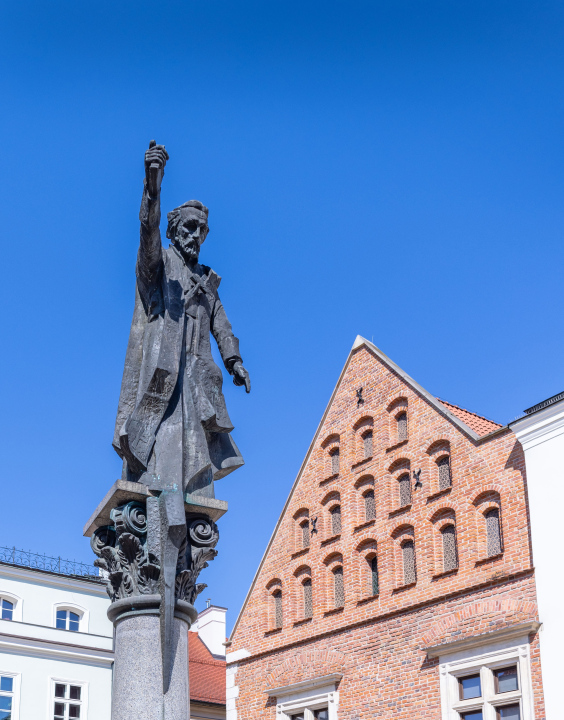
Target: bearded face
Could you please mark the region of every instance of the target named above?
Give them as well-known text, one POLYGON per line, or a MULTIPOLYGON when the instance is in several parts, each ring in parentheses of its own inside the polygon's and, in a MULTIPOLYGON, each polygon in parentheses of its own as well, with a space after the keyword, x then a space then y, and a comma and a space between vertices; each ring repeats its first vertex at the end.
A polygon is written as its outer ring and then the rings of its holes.
POLYGON ((205 239, 207 232, 207 223, 204 214, 195 208, 188 208, 182 211, 182 218, 176 228, 172 241, 175 246, 181 253, 188 264, 193 265, 198 261, 200 247, 205 239))

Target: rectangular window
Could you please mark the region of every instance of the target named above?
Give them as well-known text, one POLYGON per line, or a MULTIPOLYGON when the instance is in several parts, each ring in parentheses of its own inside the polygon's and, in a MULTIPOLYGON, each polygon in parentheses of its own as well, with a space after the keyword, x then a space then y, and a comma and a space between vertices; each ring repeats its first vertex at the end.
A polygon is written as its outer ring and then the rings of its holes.
POLYGON ((313 614, 312 582, 311 579, 306 579, 303 584, 304 606, 304 618, 311 618, 313 614))
POLYGON ((333 536, 341 533, 341 506, 336 506, 331 509, 331 529, 333 536))
POLYGON ((520 711, 519 704, 514 704, 510 705, 504 706, 497 708, 497 718, 500 720, 520 720, 520 711))
POLYGON ((11 720, 14 701, 14 676, 4 675, 0 675, 0 720, 11 720))
POLYGON ((496 693, 501 693, 515 691, 519 689, 518 685, 517 666, 501 669, 494 671, 495 685, 495 689, 496 693))
POLYGON ((363 442, 364 458, 368 458, 372 456, 373 452, 373 432, 369 431, 363 435, 363 442))
POLYGON ((314 716, 315 720, 328 720, 329 717, 327 708, 322 708, 324 709, 319 709, 314 711, 314 716))
POLYGON ((344 606, 344 591, 343 568, 339 567, 333 571, 334 579, 334 607, 337 608, 344 606))
POLYGON ((375 519, 376 515, 375 501, 374 490, 369 490, 364 494, 365 514, 365 520, 368 521, 375 519))
POLYGON ((6 620, 13 620, 14 604, 6 599, 0 599, 0 605, 1 619, 6 620))
POLYGON ((402 507, 411 504, 411 487, 410 478, 409 474, 404 474, 398 479, 400 499, 400 506, 402 507))
POLYGON ((53 711, 53 720, 71 720, 80 719, 83 715, 82 711, 84 698, 83 697, 83 686, 61 682, 54 682, 54 688, 53 711))
POLYGON ((482 696, 480 674, 459 678, 460 698, 462 700, 466 700, 474 698, 478 698, 482 696))
POLYGON ((302 534, 302 548, 308 548, 310 545, 310 541, 309 522, 305 520, 301 526, 302 534))

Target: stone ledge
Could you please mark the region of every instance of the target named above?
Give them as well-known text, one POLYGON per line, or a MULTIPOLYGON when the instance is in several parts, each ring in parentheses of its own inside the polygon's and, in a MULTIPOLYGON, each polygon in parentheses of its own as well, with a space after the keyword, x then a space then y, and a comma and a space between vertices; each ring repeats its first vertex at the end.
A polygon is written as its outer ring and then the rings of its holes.
MULTIPOLYGON (((120 479, 113 484, 84 527, 83 535, 90 538, 98 528, 111 524, 110 513, 112 509, 130 501, 138 501, 142 502, 155 495, 143 483, 127 481, 120 479)), ((227 512, 228 505, 226 501, 192 495, 185 498, 185 512, 207 515, 215 522, 227 512)))

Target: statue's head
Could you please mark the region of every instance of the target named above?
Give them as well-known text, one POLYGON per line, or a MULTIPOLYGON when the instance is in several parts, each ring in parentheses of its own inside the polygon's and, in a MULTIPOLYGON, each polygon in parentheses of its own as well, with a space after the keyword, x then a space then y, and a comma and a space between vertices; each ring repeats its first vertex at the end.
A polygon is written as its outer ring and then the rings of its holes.
POLYGON ((185 203, 167 214, 168 224, 166 235, 189 263, 197 262, 201 245, 204 241, 209 231, 208 222, 208 208, 195 199, 185 203))

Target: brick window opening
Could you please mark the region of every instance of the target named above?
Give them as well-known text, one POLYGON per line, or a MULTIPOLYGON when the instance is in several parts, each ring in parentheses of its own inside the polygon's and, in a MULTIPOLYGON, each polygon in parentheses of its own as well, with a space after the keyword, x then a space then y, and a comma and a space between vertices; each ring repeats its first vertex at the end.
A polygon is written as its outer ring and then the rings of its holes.
POLYGON ((334 584, 334 607, 339 608, 344 606, 344 588, 343 567, 338 567, 333 570, 334 584))
POLYGON ((398 415, 396 419, 397 423, 397 432, 398 442, 403 442, 401 441, 407 440, 407 413, 403 412, 398 415))
POLYGON ((364 493, 365 520, 368 521, 375 519, 376 515, 375 500, 374 490, 369 490, 364 493))
POLYGON ((308 548, 310 545, 310 540, 309 523, 306 519, 300 526, 301 530, 302 548, 308 548))
POLYGON ((282 628, 283 622, 282 597, 282 590, 278 590, 273 593, 274 613, 274 628, 278 629, 282 628))
POLYGON ((400 506, 402 507, 411 504, 411 489, 410 476, 408 473, 404 473, 398 480, 400 500, 400 506))
POLYGON ((439 490, 443 490, 451 486, 450 458, 446 455, 437 462, 439 477, 439 490))
POLYGON ((311 618, 313 614, 312 580, 308 578, 303 583, 303 592, 304 614, 304 618, 311 618))
POLYGON ((443 568, 444 572, 456 569, 458 566, 458 561, 455 530, 454 525, 448 525, 441 530, 443 549, 443 568))
POLYGON ((502 551, 500 526, 499 517, 499 510, 495 508, 488 511, 485 515, 486 523, 487 545, 487 553, 488 557, 494 556, 500 554, 502 551))
POLYGON ((371 589, 372 595, 379 595, 379 583, 378 566, 377 557, 375 556, 369 560, 370 576, 371 589))
POLYGON ((331 517, 331 527, 332 535, 336 535, 341 533, 341 507, 338 505, 333 507, 330 511, 331 517))
POLYGON ((362 435, 363 444, 363 448, 364 458, 370 458, 373 454, 373 433, 371 429, 362 435))
POLYGON ((402 546, 404 584, 408 585, 416 582, 416 570, 414 541, 406 541, 402 546))
POLYGON ((330 454, 331 460, 331 470, 332 474, 338 474, 340 469, 340 449, 337 447, 332 450, 330 454))

